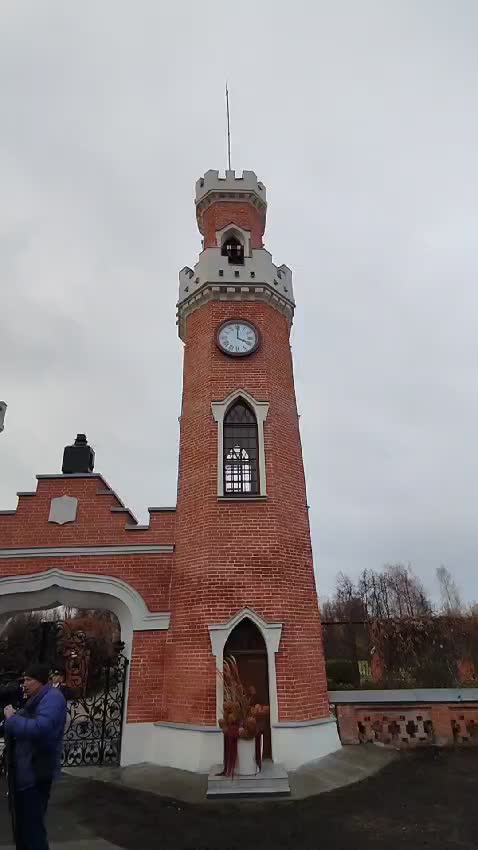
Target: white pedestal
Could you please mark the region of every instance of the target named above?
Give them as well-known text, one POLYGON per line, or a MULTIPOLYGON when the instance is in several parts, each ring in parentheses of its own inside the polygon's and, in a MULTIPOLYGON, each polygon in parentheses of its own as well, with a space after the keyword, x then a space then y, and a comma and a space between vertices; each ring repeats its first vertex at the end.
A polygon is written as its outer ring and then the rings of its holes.
POLYGON ((239 738, 238 740, 237 761, 235 771, 236 774, 240 776, 254 776, 258 771, 258 769, 255 758, 255 739, 250 740, 239 738))

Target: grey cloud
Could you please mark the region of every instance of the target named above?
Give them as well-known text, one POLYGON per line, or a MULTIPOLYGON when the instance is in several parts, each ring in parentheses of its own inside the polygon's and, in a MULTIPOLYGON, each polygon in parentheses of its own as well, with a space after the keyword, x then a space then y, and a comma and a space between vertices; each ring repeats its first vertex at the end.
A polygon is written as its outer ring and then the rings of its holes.
POLYGON ((232 102, 233 166, 254 169, 267 184, 269 201, 267 247, 294 270, 297 311, 292 337, 315 555, 321 593, 329 593, 338 569, 351 573, 392 560, 412 560, 428 584, 442 561, 454 570, 466 598, 476 598, 477 367, 478 259, 476 186, 478 182, 476 92, 478 11, 473 0, 425 0, 421 3, 340 2, 243 3, 239 17, 227 15, 218 0, 167 6, 146 0, 131 5, 114 2, 71 4, 26 2, 4 4, 0 42, 1 107, 0 158, 0 396, 9 403, 5 432, 0 437, 0 507, 14 507, 16 490, 31 488, 34 474, 59 469, 63 445, 84 429, 96 447, 98 468, 142 518, 148 504, 174 504, 182 353, 174 326, 178 268, 193 264, 200 246, 193 210, 194 181, 205 169, 225 166, 223 88, 228 77, 232 102))

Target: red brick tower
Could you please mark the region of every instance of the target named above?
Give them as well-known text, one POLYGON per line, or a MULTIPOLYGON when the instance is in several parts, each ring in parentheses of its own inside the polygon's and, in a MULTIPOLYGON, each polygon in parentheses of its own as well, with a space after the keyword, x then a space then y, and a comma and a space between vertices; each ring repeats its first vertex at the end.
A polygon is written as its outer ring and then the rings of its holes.
POLYGON ((222 693, 216 669, 222 669, 224 654, 232 650, 261 697, 271 702, 271 756, 290 768, 339 747, 336 728, 330 717, 311 547, 302 456, 289 336, 295 306, 291 271, 284 265, 276 267, 262 243, 266 217, 266 190, 252 171, 237 178, 232 170, 221 179, 216 171, 209 171, 196 184, 196 213, 204 247, 195 268, 181 270, 178 309, 179 335, 185 344, 174 574, 171 587, 171 625, 167 639, 162 727, 170 727, 196 753, 198 765, 220 753, 220 738, 211 735, 221 711, 222 693))

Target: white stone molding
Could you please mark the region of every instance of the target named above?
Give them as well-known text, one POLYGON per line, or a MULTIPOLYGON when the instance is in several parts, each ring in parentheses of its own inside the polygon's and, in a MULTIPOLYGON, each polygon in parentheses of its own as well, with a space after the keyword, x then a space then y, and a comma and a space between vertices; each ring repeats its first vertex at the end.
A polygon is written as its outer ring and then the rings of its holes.
POLYGON ((222 762, 224 749, 223 734, 219 727, 197 726, 190 724, 160 722, 154 724, 152 736, 149 749, 144 760, 158 764, 162 766, 199 773, 208 773, 212 764, 218 764, 222 762))
POLYGON ((126 651, 130 655, 134 631, 169 629, 170 613, 150 612, 141 595, 130 585, 115 577, 89 573, 69 572, 54 568, 32 574, 8 576, 0 579, 0 622, 18 611, 45 609, 57 605, 66 605, 82 608, 100 608, 112 611, 118 618, 126 651))
POLYGON ((263 637, 266 646, 268 663, 270 712, 271 724, 278 723, 278 703, 275 656, 279 649, 282 630, 282 623, 269 623, 253 610, 245 607, 225 623, 208 626, 213 654, 216 660, 217 680, 216 694, 217 720, 223 716, 223 684, 221 676, 224 664, 224 648, 229 637, 236 626, 244 619, 249 619, 256 625, 263 637))
POLYGON ((254 196, 262 207, 266 207, 266 189, 263 183, 259 180, 254 172, 245 170, 242 174, 236 174, 234 170, 226 170, 224 177, 219 175, 219 170, 208 170, 196 183, 196 205, 200 204, 207 196, 211 196, 229 200, 248 195, 254 196))
POLYGON ((10 548, 0 549, 0 559, 37 558, 96 556, 134 555, 147 553, 156 554, 169 554, 174 552, 174 545, 166 544, 140 544, 136 545, 109 545, 87 546, 56 547, 10 548))
MULTIPOLYGON (((285 264, 278 266, 274 264, 271 253, 264 248, 250 249, 248 254, 245 250, 244 265, 229 264, 229 258, 221 255, 221 243, 216 247, 205 248, 200 254, 197 262, 193 268, 185 267, 179 272, 179 290, 178 305, 184 310, 186 306, 190 306, 203 290, 212 286, 228 287, 233 286, 238 287, 238 293, 247 288, 248 300, 264 300, 269 299, 273 305, 280 304, 289 312, 292 320, 295 307, 292 272, 285 264)), ((224 231, 230 231, 232 227, 237 230, 238 234, 247 233, 234 225, 228 225, 224 231)))
POLYGON ((222 229, 216 232, 216 243, 218 248, 222 249, 223 245, 231 235, 233 236, 241 242, 244 248, 244 256, 248 258, 251 254, 250 241, 250 231, 244 229, 233 223, 231 223, 222 229))
POLYGON ((223 454, 224 439, 223 434, 223 425, 225 416, 228 410, 234 402, 241 398, 250 406, 253 411, 257 421, 258 441, 259 485, 259 496, 266 496, 266 480, 264 434, 264 423, 267 417, 269 408, 269 402, 263 401, 258 401, 242 388, 231 393, 222 401, 212 401, 211 405, 213 416, 218 426, 217 482, 217 493, 220 498, 224 496, 223 454))
POLYGON ((340 749, 341 745, 335 717, 329 717, 303 723, 284 723, 272 724, 272 741, 274 761, 281 763, 288 770, 295 770, 307 763, 326 756, 340 749))

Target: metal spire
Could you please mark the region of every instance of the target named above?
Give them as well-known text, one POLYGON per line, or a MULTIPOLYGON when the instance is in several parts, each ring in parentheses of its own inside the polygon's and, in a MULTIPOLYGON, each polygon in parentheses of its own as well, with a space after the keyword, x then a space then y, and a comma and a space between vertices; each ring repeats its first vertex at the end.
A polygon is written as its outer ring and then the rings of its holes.
POLYGON ((226 102, 227 124, 227 132, 228 154, 228 169, 231 170, 231 146, 230 123, 230 118, 229 97, 228 86, 226 81, 226 102))

